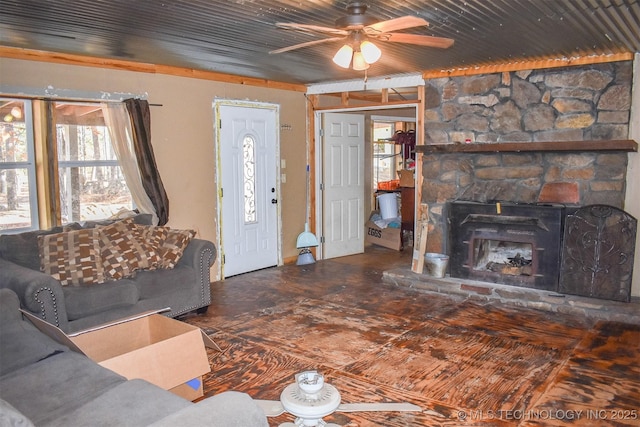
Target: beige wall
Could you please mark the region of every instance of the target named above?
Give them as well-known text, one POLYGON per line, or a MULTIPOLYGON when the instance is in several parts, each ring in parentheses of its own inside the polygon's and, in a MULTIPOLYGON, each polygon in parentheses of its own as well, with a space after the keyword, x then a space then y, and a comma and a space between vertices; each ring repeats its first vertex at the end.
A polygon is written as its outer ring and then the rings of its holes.
MULTIPOLYGON (((279 198, 282 206, 282 246, 284 259, 297 256, 296 237, 304 228, 305 163, 306 155, 306 105, 304 93, 156 74, 0 58, 0 84, 2 88, 19 88, 24 95, 41 94, 48 88, 60 91, 94 94, 101 92, 145 95, 149 103, 163 106, 151 106, 151 133, 157 164, 169 198, 170 208, 169 226, 177 228, 194 228, 202 238, 217 241, 217 202, 212 101, 216 98, 239 99, 280 104, 280 124, 291 124, 291 130, 280 131, 280 146, 281 158, 286 160, 286 168, 280 172, 286 174, 286 182, 281 185, 282 192, 279 198)), ((214 276, 218 269, 217 263, 212 272, 214 276)))

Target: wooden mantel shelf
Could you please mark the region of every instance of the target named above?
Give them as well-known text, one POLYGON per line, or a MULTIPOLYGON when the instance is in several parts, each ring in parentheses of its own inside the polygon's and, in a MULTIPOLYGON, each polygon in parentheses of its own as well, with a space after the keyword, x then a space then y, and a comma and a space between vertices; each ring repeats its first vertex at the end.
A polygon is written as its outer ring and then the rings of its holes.
POLYGON ((565 141, 543 142, 505 142, 501 143, 439 144, 417 145, 415 151, 423 153, 487 153, 492 152, 496 153, 503 152, 577 152, 600 151, 613 151, 634 152, 638 152, 638 143, 633 140, 590 140, 586 141, 565 141))

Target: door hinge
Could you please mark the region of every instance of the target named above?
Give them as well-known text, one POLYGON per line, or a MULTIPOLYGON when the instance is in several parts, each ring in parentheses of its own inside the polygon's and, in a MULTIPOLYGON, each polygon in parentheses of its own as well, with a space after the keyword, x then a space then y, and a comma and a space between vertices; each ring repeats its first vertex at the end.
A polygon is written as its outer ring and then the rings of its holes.
POLYGON ((222 264, 225 264, 226 262, 226 258, 224 254, 222 256, 222 264))
POLYGON ((320 243, 324 243, 325 241, 325 240, 324 236, 321 236, 320 239, 320 243))
POLYGON ((324 137, 324 129, 322 128, 320 129, 319 130, 319 135, 322 137, 324 137))
POLYGON ((223 192, 224 194, 223 188, 220 188, 220 196, 222 199, 223 196, 223 192))
POLYGON ((320 191, 323 191, 324 190, 324 186, 323 183, 320 183, 319 186, 320 191))

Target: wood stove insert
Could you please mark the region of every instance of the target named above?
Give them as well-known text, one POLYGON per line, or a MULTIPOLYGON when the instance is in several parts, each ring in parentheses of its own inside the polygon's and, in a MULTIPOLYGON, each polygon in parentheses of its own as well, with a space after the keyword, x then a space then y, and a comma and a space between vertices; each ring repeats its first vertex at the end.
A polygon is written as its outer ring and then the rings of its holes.
POLYGON ((559 282, 563 223, 565 207, 561 205, 535 204, 518 204, 503 202, 485 203, 455 201, 448 204, 449 218, 450 276, 553 291, 558 291, 559 282))

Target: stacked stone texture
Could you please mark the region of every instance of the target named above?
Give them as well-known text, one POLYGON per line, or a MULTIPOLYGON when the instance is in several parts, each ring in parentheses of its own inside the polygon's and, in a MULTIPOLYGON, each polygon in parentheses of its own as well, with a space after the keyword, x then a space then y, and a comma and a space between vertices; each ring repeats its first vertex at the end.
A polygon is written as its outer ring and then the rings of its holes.
MULTIPOLYGON (((468 140, 475 144, 509 142, 553 142, 593 140, 616 140, 628 138, 631 100, 632 63, 628 61, 577 67, 426 80, 425 144, 461 144, 468 140)), ((431 219, 429 247, 432 251, 443 251, 446 234, 443 207, 451 200, 527 202, 554 202, 580 206, 601 203, 624 208, 627 152, 586 152, 580 153, 541 152, 467 153, 431 154, 423 156, 423 201, 430 205, 431 219)))

